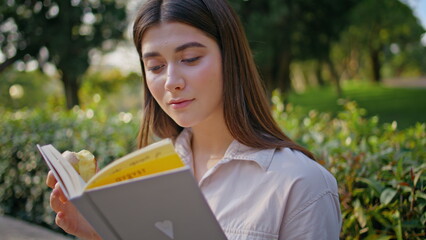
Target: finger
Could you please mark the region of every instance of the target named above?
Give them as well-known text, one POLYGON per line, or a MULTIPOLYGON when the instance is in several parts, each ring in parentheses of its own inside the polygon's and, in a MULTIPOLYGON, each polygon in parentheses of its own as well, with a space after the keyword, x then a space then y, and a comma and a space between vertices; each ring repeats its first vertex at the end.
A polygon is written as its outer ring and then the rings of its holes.
POLYGON ((54 189, 55 192, 56 190, 56 193, 60 201, 64 203, 68 201, 68 200, 64 193, 63 192, 62 188, 61 188, 59 183, 56 183, 54 189))
POLYGON ((71 230, 68 221, 66 219, 66 214, 63 212, 58 212, 56 216, 55 221, 56 225, 63 229, 66 232, 70 234, 72 234, 76 231, 71 230))
POLYGON ((67 203, 65 208, 64 211, 62 211, 58 212, 55 219, 55 223, 60 227, 66 232, 73 235, 77 235, 81 234, 79 227, 78 227, 81 223, 76 216, 76 210, 72 204, 68 203, 67 203))
POLYGON ((50 172, 49 170, 48 175, 46 179, 46 185, 51 188, 55 188, 54 187, 57 182, 57 181, 52 172, 51 170, 50 172))
POLYGON ((67 198, 65 196, 62 191, 62 190, 59 185, 60 184, 56 184, 54 189, 52 191, 50 197, 50 205, 52 209, 56 212, 62 211, 66 207, 65 203, 66 205, 68 202, 67 198))
POLYGON ((50 206, 55 212, 59 212, 59 211, 63 210, 63 205, 62 207, 63 203, 59 200, 59 197, 55 193, 53 190, 52 193, 50 195, 50 206))
POLYGON ((55 189, 56 190, 53 190, 50 196, 50 205, 52 209, 56 212, 64 211, 66 202, 64 204, 64 202, 60 200, 60 195, 59 191, 55 189))
POLYGON ((80 239, 102 240, 93 228, 87 221, 84 217, 82 217, 75 207, 71 202, 67 202, 64 206, 64 210, 58 212, 55 219, 55 223, 60 227, 66 232, 70 234, 74 235, 80 239))

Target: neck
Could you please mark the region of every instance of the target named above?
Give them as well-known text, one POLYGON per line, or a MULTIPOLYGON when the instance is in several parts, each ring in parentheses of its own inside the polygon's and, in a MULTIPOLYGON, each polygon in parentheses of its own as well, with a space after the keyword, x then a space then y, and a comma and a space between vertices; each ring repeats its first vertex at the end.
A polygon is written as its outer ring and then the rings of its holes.
POLYGON ((192 127, 192 134, 191 145, 193 157, 193 168, 196 179, 200 180, 204 174, 221 160, 232 141, 234 140, 227 127, 223 115, 219 114, 192 127))
POLYGON ((199 182, 208 170, 214 166, 223 158, 226 151, 233 140, 233 138, 226 127, 216 127, 212 126, 204 128, 198 126, 192 128, 193 134, 191 142, 192 147, 193 159, 193 167, 194 175, 199 182))
POLYGON ((212 158, 222 158, 230 144, 234 139, 225 124, 221 124, 214 126, 204 126, 206 127, 198 126, 192 128, 193 134, 191 144, 192 142, 192 149, 194 153, 202 153, 205 157, 209 156, 212 158))

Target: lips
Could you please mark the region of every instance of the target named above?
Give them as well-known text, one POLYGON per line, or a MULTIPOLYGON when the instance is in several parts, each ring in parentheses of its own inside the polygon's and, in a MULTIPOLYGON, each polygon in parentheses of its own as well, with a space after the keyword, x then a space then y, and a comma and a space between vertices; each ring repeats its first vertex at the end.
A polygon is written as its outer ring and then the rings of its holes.
POLYGON ((196 99, 173 99, 168 102, 168 104, 174 109, 180 109, 184 108, 193 102, 196 99))

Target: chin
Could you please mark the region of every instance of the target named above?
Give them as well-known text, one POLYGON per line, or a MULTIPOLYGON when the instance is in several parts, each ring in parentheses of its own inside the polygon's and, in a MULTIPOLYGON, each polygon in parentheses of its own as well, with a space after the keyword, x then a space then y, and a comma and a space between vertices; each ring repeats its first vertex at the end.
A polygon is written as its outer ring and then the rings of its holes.
POLYGON ((177 122, 176 122, 179 126, 185 128, 189 128, 193 127, 193 124, 188 124, 177 122))
POLYGON ((196 126, 195 122, 188 119, 173 119, 177 125, 181 126, 179 127, 188 128, 193 127, 195 124, 196 126))

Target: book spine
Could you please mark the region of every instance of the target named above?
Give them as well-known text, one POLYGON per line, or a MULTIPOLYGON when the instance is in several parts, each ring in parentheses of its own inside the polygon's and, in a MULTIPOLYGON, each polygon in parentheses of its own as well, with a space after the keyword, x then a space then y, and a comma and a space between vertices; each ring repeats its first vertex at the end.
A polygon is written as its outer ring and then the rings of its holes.
POLYGON ((77 197, 70 199, 70 200, 83 216, 92 226, 96 231, 103 239, 112 240, 119 240, 121 239, 118 234, 114 232, 114 230, 107 220, 99 210, 90 197, 87 193, 83 193, 83 194, 77 197))

